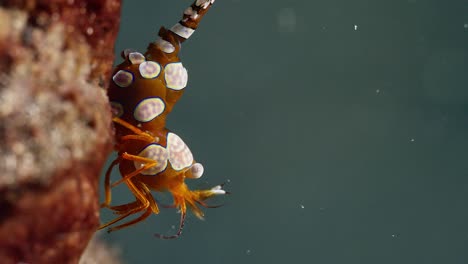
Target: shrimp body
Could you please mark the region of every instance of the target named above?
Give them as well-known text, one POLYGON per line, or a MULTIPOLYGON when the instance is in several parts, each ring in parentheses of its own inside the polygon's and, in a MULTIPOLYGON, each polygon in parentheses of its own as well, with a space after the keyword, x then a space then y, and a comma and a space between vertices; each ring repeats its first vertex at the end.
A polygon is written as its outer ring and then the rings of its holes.
POLYGON ((215 0, 197 0, 185 10, 183 18, 169 30, 162 27, 159 32, 159 38, 148 46, 144 54, 126 49, 122 53, 124 61, 115 68, 108 92, 115 125, 115 149, 119 153, 107 171, 105 179, 105 201, 101 206, 113 210, 119 217, 99 227, 104 228, 135 214, 140 214, 137 218, 120 225, 109 228, 108 231, 115 231, 143 221, 153 213, 159 213, 159 208, 150 191, 162 192, 166 191, 172 194, 174 202, 173 207, 180 209, 181 217, 179 231, 173 236, 156 235, 162 238, 174 238, 180 236, 188 206, 198 218, 203 218, 203 213, 198 205, 207 206, 203 201, 213 196, 226 193, 221 185, 205 190, 190 190, 184 180, 188 178, 195 179, 201 177, 204 171, 203 166, 195 161, 192 153, 187 145, 178 135, 166 128, 166 118, 183 94, 188 82, 188 72, 178 57, 181 45, 195 31, 201 19, 210 8, 215 0), (124 182, 136 198, 134 202, 111 207, 111 188, 124 182), (113 167, 118 165, 122 179, 114 183, 110 184, 110 173, 113 167))

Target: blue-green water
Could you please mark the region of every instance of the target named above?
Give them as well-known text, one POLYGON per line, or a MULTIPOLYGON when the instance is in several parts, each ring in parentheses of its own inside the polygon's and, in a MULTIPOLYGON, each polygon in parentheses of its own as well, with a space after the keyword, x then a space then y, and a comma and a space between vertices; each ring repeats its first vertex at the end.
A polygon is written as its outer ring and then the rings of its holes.
MULTIPOLYGON (((141 224, 103 237, 121 247, 126 263, 244 263, 396 264, 468 263, 468 2, 460 0, 385 0, 305 0, 277 1, 217 0, 197 31, 183 46, 182 59, 189 72, 189 87, 169 118, 168 126, 188 143, 197 160, 205 164, 205 175, 191 186, 207 187, 231 180, 225 187, 233 194, 221 200, 226 206, 206 211, 205 222, 190 216, 182 237, 171 241, 155 239, 152 234, 176 232, 170 226, 178 224, 178 214, 169 208, 141 224)), ((160 25, 170 27, 179 20, 182 12, 191 2, 187 0, 155 1, 125 1, 116 53, 125 47, 144 51, 148 42, 155 40, 160 25)), ((120 188, 116 191, 115 203, 131 201, 127 190, 120 188)), ((105 221, 113 216, 103 213, 105 221)))

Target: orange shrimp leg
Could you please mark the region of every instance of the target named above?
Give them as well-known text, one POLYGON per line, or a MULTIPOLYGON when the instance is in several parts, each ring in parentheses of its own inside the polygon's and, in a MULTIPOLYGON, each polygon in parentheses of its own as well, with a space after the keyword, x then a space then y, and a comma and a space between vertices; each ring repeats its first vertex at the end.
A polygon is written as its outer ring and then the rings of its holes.
POLYGON ((101 208, 105 207, 109 207, 109 206, 111 202, 111 192, 110 175, 113 168, 115 166, 120 163, 121 159, 120 156, 113 161, 107 170, 105 176, 104 186, 105 192, 105 198, 104 202, 100 205, 101 208))
POLYGON ((114 211, 115 214, 122 214, 127 212, 141 205, 141 202, 137 200, 130 203, 114 206, 109 206, 108 208, 114 211))
POLYGON ((102 225, 97 229, 100 230, 109 226, 115 223, 120 221, 125 218, 133 214, 137 213, 145 208, 143 206, 143 209, 139 208, 137 208, 133 210, 131 210, 120 216, 102 225))
POLYGON ((126 182, 128 186, 137 199, 138 200, 134 203, 126 204, 128 210, 120 216, 110 221, 105 224, 101 225, 98 229, 102 229, 111 225, 131 215, 139 212, 149 207, 149 202, 147 199, 147 195, 143 194, 135 187, 131 181, 128 181, 126 182))
MULTIPOLYGON (((152 212, 151 208, 148 207, 144 213, 137 218, 134 219, 128 222, 115 227, 112 227, 107 230, 108 233, 122 229, 127 227, 138 223, 142 221, 143 221, 150 216, 152 212)), ((125 215, 126 218, 129 215, 125 215)), ((120 220, 124 218, 124 217, 120 219, 118 220, 120 220)))
POLYGON ((144 213, 138 217, 124 224, 114 227, 108 229, 108 232, 116 231, 129 226, 135 224, 144 220, 151 215, 152 212, 159 213, 159 210, 154 199, 151 194, 150 190, 143 184, 135 182, 135 184, 131 181, 127 181, 126 183, 134 195, 139 196, 144 195, 144 197, 137 197, 137 201, 131 203, 118 206, 115 206, 115 208, 123 209, 127 209, 127 212, 117 212, 122 215, 107 223, 98 228, 101 229, 107 227, 129 216, 137 213, 146 209, 144 213), (144 194, 139 191, 143 190, 144 194), (136 183, 139 186, 135 186, 136 183), (143 200, 139 199, 143 198, 143 200))
POLYGON ((141 157, 136 155, 132 155, 127 153, 123 153, 121 157, 124 159, 141 162, 145 162, 146 164, 145 165, 129 174, 125 175, 119 180, 111 185, 112 188, 125 181, 126 181, 139 174, 143 171, 153 167, 157 165, 157 161, 147 158, 141 157))
POLYGON ((182 233, 185 223, 186 214, 185 212, 181 212, 181 216, 180 221, 179 228, 176 234, 168 236, 164 235, 158 233, 154 234, 157 238, 164 239, 175 239, 179 237, 182 233))
POLYGON ((114 187, 124 181, 133 177, 138 174, 142 171, 157 165, 155 161, 150 159, 124 153, 123 153, 121 157, 116 158, 111 164, 107 170, 105 176, 104 186, 105 192, 105 201, 99 206, 102 208, 110 206, 111 200, 111 188, 114 187), (121 162, 122 158, 135 161, 146 162, 147 164, 141 168, 130 174, 124 177, 111 185, 110 182, 110 175, 113 167, 121 162))
POLYGON ((159 140, 158 138, 153 136, 148 133, 143 131, 131 124, 118 117, 114 117, 112 121, 132 131, 136 135, 127 135, 122 137, 122 140, 126 140, 133 139, 145 141, 149 143, 156 142, 160 141, 159 140))
MULTIPOLYGON (((113 210, 115 214, 125 214, 125 213, 138 207, 138 208, 143 207, 141 201, 137 200, 136 201, 129 203, 121 205, 115 206, 110 206, 109 209, 113 210)), ((138 184, 140 190, 143 189, 145 193, 147 199, 150 203, 149 205, 151 209, 155 214, 159 214, 159 209, 152 195, 151 196, 151 192, 147 187, 147 186, 141 183, 136 182, 133 184, 138 184)))

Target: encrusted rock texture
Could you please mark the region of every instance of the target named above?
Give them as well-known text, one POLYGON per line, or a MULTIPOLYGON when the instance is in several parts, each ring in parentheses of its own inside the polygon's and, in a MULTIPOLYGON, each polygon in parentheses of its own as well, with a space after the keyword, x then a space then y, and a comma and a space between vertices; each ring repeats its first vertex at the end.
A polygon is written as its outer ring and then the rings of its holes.
POLYGON ((118 264, 123 262, 120 259, 120 250, 114 247, 110 247, 106 244, 101 241, 96 235, 88 245, 79 262, 79 264, 118 264))
POLYGON ((77 263, 99 224, 98 186, 101 170, 112 148, 112 134, 110 110, 105 91, 113 63, 114 43, 117 34, 120 16, 120 0, 0 0, 0 263, 77 263))

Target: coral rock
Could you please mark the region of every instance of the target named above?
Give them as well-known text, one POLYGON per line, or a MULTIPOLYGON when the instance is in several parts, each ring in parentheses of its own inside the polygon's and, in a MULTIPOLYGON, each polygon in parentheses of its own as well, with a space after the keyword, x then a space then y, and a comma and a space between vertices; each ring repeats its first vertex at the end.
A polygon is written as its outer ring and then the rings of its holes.
POLYGON ((82 253, 99 224, 98 188, 99 176, 103 165, 112 148, 112 134, 110 110, 105 90, 112 66, 114 41, 117 33, 120 14, 120 0, 54 0, 50 1, 32 0, 0 0, 0 211, 0 259, 2 263, 77 263, 82 253))

